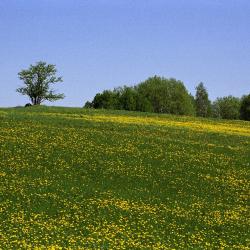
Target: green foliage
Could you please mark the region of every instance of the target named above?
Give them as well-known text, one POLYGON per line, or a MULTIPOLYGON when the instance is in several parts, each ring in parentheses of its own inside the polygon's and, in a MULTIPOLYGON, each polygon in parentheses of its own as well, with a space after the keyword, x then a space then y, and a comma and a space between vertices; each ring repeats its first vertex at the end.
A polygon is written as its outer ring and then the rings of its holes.
POLYGON ((211 114, 211 103, 208 97, 208 93, 202 82, 196 87, 195 105, 196 109, 196 115, 202 117, 209 117, 211 114))
POLYGON ((168 79, 162 77, 154 76, 155 77, 148 78, 145 82, 141 83, 136 87, 138 94, 146 99, 152 104, 153 112, 160 113, 165 113, 185 115, 193 115, 194 111, 193 104, 192 106, 192 101, 183 83, 172 78, 168 79))
POLYGON ((118 109, 119 107, 119 97, 118 99, 119 94, 114 91, 105 90, 102 94, 98 93, 94 98, 93 103, 92 101, 93 108, 97 108, 112 109, 118 109))
POLYGON ((240 109, 240 118, 244 120, 250 121, 250 94, 248 95, 243 97, 242 100, 241 106, 240 109))
POLYGON ((241 103, 240 98, 234 97, 230 95, 230 96, 223 97, 221 98, 217 98, 215 102, 213 103, 212 108, 213 117, 225 119, 239 119, 240 115, 240 107, 241 103))
POLYGON ((93 108, 93 106, 92 102, 87 101, 84 106, 84 108, 93 108))
POLYGON ((50 85, 58 82, 62 82, 62 77, 57 77, 56 75, 57 69, 56 71, 55 65, 49 64, 45 62, 39 62, 35 65, 30 65, 29 69, 23 70, 18 73, 19 79, 23 81, 25 86, 15 90, 23 95, 27 95, 30 99, 33 105, 39 105, 46 100, 50 101, 54 101, 65 98, 63 94, 56 94, 50 85))
POLYGON ((130 87, 124 86, 125 87, 120 90, 120 99, 121 109, 132 111, 136 111, 137 109, 138 95, 135 89, 130 87))
POLYGON ((137 94, 137 109, 136 109, 137 111, 146 112, 154 112, 154 110, 153 105, 147 97, 140 94, 137 94))
POLYGON ((192 99, 188 93, 183 83, 174 79, 167 79, 162 77, 154 76, 141 83, 134 87, 129 87, 125 86, 122 88, 115 89, 114 91, 107 91, 107 90, 102 93, 98 93, 94 98, 92 105, 95 108, 117 109, 121 109, 133 111, 153 112, 160 113, 164 113, 186 115, 194 115, 194 107, 192 101, 192 99))

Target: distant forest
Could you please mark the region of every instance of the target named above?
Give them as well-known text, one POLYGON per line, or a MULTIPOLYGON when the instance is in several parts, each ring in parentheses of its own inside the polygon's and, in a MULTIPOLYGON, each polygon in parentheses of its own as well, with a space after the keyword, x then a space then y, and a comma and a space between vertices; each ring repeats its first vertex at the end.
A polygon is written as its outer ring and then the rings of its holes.
POLYGON ((168 79, 163 77, 155 76, 149 78, 143 82, 131 87, 127 86, 119 87, 112 90, 105 90, 101 93, 97 93, 91 102, 87 101, 84 106, 86 108, 123 110, 149 112, 162 113, 181 115, 197 116, 202 117, 210 117, 226 119, 235 119, 250 120, 250 94, 242 96, 242 98, 231 96, 219 97, 213 103, 209 99, 208 93, 203 83, 200 83, 196 88, 196 92, 195 96, 191 95, 187 90, 184 83, 173 78, 168 79))

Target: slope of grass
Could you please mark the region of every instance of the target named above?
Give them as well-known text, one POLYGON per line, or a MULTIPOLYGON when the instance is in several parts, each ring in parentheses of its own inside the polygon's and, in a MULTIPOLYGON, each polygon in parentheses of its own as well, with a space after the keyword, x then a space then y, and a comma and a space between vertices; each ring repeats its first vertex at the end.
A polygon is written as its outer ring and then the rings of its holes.
POLYGON ((13 109, 0 109, 0 249, 66 249, 185 249, 196 248, 207 249, 216 248, 247 249, 249 245, 249 218, 248 214, 250 151, 250 123, 241 121, 223 121, 132 112, 96 110, 87 110, 76 108, 42 107, 13 109))

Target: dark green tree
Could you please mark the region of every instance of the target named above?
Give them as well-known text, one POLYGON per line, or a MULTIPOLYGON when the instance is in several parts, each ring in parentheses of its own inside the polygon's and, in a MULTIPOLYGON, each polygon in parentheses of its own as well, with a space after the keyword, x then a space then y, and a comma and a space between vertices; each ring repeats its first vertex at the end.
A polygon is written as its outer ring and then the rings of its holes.
POLYGON ((137 97, 138 99, 137 93, 133 87, 131 87, 123 86, 125 87, 120 90, 120 101, 121 109, 132 111, 135 111, 137 107, 137 97))
POLYGON ((208 93, 203 83, 201 82, 196 88, 195 102, 196 114, 197 116, 204 117, 209 117, 211 114, 211 103, 208 97, 208 93))
POLYGON ((93 108, 93 106, 92 102, 87 101, 84 106, 84 108, 93 108))
POLYGON ((154 112, 154 109, 152 104, 149 99, 142 94, 140 93, 138 93, 137 96, 136 105, 136 109, 137 111, 146 112, 154 112))
POLYGON ((55 101, 64 98, 64 94, 56 94, 54 90, 50 86, 58 82, 62 82, 62 77, 57 77, 56 75, 57 71, 55 65, 49 64, 45 62, 39 62, 35 65, 31 65, 27 70, 23 70, 18 73, 19 79, 23 81, 25 86, 17 89, 16 91, 21 94, 29 97, 33 105, 40 105, 44 100, 51 101, 55 101))
POLYGON ((250 121, 250 94, 246 96, 243 96, 240 109, 240 118, 244 120, 250 121))
POLYGON ((93 103, 92 101, 93 108, 97 109, 101 108, 108 109, 119 109, 119 93, 116 91, 115 91, 106 90, 102 92, 104 93, 98 93, 94 98, 93 103))
POLYGON ((104 97, 102 93, 97 93, 94 98, 92 102, 93 106, 93 108, 97 109, 102 108, 104 108, 104 104, 105 102, 104 97))
POLYGON ((230 95, 230 96, 223 97, 221 98, 217 98, 214 102, 212 106, 212 110, 213 116, 214 117, 225 119, 239 119, 240 117, 240 107, 241 103, 240 98, 234 97, 230 95))

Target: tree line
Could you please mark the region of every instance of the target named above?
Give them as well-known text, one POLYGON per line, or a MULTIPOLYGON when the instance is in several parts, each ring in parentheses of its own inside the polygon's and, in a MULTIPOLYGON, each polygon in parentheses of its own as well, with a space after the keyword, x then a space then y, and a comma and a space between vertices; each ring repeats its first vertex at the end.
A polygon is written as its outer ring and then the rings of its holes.
MULTIPOLYGON (((204 117, 212 117, 226 119, 237 119, 250 120, 250 94, 246 95, 241 98, 229 96, 218 98, 212 103, 209 99, 208 93, 203 83, 200 83, 196 88, 196 92, 195 96, 191 95, 187 90, 184 83, 173 78, 168 79, 163 77, 154 76, 134 86, 125 86, 117 88, 113 90, 105 90, 101 93, 97 93, 91 102, 87 101, 84 106, 86 108, 123 110, 147 112, 163 113, 179 115, 186 115, 204 117)), ((64 94, 58 94, 50 87, 56 83, 62 82, 62 77, 56 77, 57 71, 55 65, 49 64, 45 62, 39 62, 35 65, 31 65, 28 69, 18 72, 19 79, 23 81, 24 85, 16 90, 19 93, 28 96, 33 104, 26 104, 27 106, 34 105, 39 105, 44 101, 55 101, 64 98, 64 94)))
POLYGON ((219 97, 213 103, 209 98, 207 90, 202 82, 196 87, 196 92, 195 96, 191 95, 187 90, 183 82, 180 81, 173 78, 168 79, 163 77, 154 76, 134 86, 125 86, 117 88, 113 90, 105 90, 101 93, 97 93, 91 102, 87 101, 84 106, 86 108, 123 110, 147 112, 163 113, 179 115, 188 115, 202 117, 209 117, 225 119, 237 119, 250 120, 250 94, 240 98, 232 96, 219 97))

